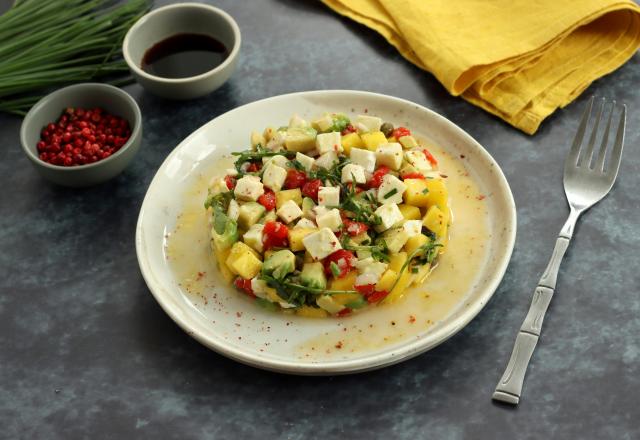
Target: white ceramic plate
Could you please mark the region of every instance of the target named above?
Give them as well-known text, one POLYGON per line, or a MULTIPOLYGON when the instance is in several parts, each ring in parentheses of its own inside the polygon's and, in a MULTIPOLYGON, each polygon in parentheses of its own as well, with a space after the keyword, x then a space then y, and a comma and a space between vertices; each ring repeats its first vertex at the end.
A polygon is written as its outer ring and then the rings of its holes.
POLYGON ((516 218, 514 201, 508 184, 499 167, 485 149, 460 128, 443 117, 417 104, 393 97, 358 91, 316 91, 283 95, 245 105, 218 117, 195 131, 168 156, 153 179, 142 205, 136 230, 136 250, 141 271, 150 290, 166 313, 189 334, 206 346, 226 356, 256 367, 296 374, 334 374, 364 371, 399 362, 429 350, 462 329, 487 303, 504 275, 515 242, 516 218), (310 119, 326 111, 345 112, 352 115, 367 112, 399 125, 405 125, 431 145, 449 179, 454 220, 449 247, 431 276, 423 286, 409 290, 404 301, 371 309, 346 318, 313 319, 266 311, 223 282, 209 254, 205 215, 202 206, 206 193, 206 184, 213 174, 221 175, 231 162, 229 152, 246 149, 250 131, 286 124, 293 113, 310 119), (481 235, 474 227, 479 224, 485 229, 481 235))

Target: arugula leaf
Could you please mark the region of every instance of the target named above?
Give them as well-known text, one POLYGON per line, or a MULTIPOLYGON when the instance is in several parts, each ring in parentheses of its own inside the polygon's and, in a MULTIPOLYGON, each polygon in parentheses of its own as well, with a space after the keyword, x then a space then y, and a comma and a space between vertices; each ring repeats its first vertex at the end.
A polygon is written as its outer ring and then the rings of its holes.
POLYGON ((224 233, 227 225, 230 221, 229 217, 226 214, 230 201, 234 197, 232 190, 214 195, 209 194, 204 204, 205 208, 211 207, 213 211, 213 219, 214 229, 216 233, 220 234, 224 233))
POLYGON ((344 130, 350 123, 349 119, 346 115, 342 114, 337 114, 333 116, 333 123, 331 127, 330 127, 328 131, 331 132, 336 131, 340 132, 344 130))
POLYGON ((281 280, 279 280, 269 275, 261 274, 259 279, 266 281, 267 285, 275 289, 280 297, 285 301, 299 306, 304 305, 307 301, 307 295, 313 295, 314 297, 320 295, 330 295, 344 293, 359 293, 354 290, 339 290, 329 291, 325 289, 312 288, 298 283, 295 276, 291 276, 281 280))
POLYGON ((231 154, 238 157, 234 163, 234 165, 239 175, 239 177, 248 173, 244 172, 241 167, 245 163, 249 161, 253 161, 261 159, 264 157, 270 157, 278 155, 283 155, 287 157, 295 157, 295 152, 285 150, 277 151, 272 151, 264 148, 259 144, 258 144, 255 151, 251 150, 246 150, 242 152, 232 152, 231 154))

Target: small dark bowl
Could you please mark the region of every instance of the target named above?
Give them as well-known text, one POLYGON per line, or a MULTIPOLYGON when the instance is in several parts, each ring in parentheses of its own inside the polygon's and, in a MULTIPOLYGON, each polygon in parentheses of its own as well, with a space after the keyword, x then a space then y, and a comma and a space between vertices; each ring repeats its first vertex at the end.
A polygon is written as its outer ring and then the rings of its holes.
POLYGON ((83 187, 97 184, 112 178, 124 170, 131 161, 139 149, 142 137, 142 119, 140 110, 136 102, 129 94, 114 86, 97 83, 83 83, 62 88, 44 97, 32 107, 22 122, 20 137, 23 150, 36 169, 45 179, 60 185, 72 187, 83 187), (43 127, 59 118, 63 110, 68 107, 101 108, 128 121, 131 129, 131 137, 119 150, 109 157, 90 164, 68 167, 49 164, 39 158, 36 145, 40 138, 40 134, 43 127))

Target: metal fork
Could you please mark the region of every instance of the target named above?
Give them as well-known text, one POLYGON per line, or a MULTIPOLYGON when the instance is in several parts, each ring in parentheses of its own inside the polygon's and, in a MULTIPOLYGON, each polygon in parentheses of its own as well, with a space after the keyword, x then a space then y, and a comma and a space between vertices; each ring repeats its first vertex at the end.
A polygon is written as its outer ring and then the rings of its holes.
POLYGON ((493 399, 515 405, 519 403, 526 370, 540 335, 542 323, 555 289, 557 276, 562 259, 568 247, 577 220, 582 213, 602 199, 611 189, 617 176, 622 154, 626 121, 626 106, 622 104, 616 136, 609 159, 604 162, 607 155, 609 135, 617 102, 612 102, 607 125, 603 135, 599 151, 594 163, 593 155, 599 128, 605 109, 606 100, 602 98, 587 146, 583 149, 583 142, 594 104, 593 96, 586 108, 564 167, 564 188, 570 209, 570 214, 559 234, 550 260, 535 290, 530 308, 517 336, 508 365, 493 394, 493 399))

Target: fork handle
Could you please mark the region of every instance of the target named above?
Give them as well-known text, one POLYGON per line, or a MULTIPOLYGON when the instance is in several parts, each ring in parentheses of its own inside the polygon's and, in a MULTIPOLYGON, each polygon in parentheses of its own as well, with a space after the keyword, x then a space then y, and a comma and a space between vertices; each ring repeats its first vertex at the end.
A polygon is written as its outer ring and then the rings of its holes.
POLYGON ((542 323, 555 289, 559 268, 570 241, 577 220, 581 212, 572 208, 569 216, 558 237, 550 260, 535 290, 530 308, 517 336, 509 362, 493 394, 493 399, 516 405, 519 403, 526 370, 540 336, 542 323))

